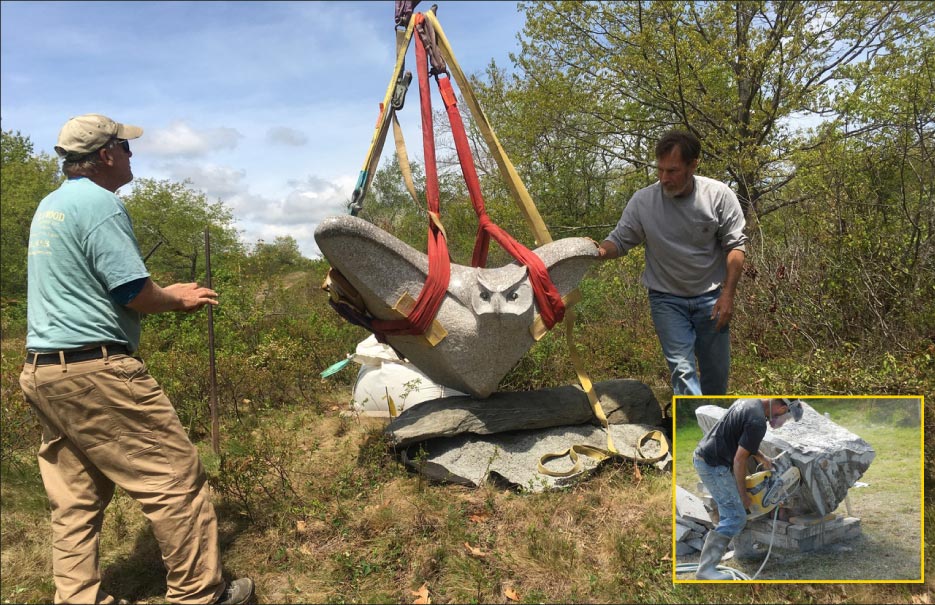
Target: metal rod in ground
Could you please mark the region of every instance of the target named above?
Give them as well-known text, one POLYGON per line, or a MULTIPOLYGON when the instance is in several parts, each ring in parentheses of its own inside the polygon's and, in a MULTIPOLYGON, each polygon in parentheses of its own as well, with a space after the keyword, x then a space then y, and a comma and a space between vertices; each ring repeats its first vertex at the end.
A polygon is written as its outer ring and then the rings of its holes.
POLYGON ((143 259, 144 263, 149 259, 152 255, 164 242, 160 239, 153 247, 145 256, 143 259))
MULTIPOLYGON (((208 304, 207 308, 208 318, 208 338, 210 381, 210 403, 212 448, 215 455, 219 454, 219 422, 217 404, 216 366, 215 359, 213 315, 213 305, 208 304)), ((210 240, 209 229, 205 228, 206 285, 207 288, 212 288, 210 253, 210 240)))

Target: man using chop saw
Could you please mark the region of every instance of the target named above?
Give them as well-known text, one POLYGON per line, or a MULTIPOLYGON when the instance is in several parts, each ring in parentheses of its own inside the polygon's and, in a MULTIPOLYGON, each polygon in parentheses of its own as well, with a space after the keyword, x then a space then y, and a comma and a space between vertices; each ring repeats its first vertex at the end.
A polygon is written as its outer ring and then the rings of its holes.
POLYGON ((791 399, 756 399, 736 399, 727 412, 701 440, 694 452, 693 463, 696 471, 718 507, 719 521, 716 527, 707 533, 695 579, 708 580, 729 580, 733 577, 716 569, 732 538, 740 534, 746 524, 747 510, 753 503, 746 487, 747 463, 751 456, 768 470, 773 468, 773 460, 758 451, 768 423, 775 431, 791 418, 799 422, 803 413, 801 401, 791 399))

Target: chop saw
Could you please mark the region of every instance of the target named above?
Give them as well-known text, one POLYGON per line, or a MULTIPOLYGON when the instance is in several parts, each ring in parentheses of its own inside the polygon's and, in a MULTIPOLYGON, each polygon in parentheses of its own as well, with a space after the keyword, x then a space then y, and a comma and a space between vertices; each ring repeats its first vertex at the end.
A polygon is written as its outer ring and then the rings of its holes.
POLYGON ((755 519, 770 513, 780 504, 793 495, 800 485, 801 477, 800 471, 789 460, 784 451, 773 460, 773 469, 757 472, 746 477, 745 484, 748 493, 752 499, 752 503, 748 509, 747 520, 755 519))

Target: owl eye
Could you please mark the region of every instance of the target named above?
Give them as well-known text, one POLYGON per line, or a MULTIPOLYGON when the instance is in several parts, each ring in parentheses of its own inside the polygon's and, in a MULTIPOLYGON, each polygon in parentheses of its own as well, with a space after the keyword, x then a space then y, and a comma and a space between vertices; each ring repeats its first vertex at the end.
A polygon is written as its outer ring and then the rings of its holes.
POLYGON ((481 292, 480 295, 481 300, 485 301, 489 301, 491 297, 490 293, 488 292, 481 292))
POLYGON ((514 301, 518 299, 519 297, 518 293, 514 291, 509 294, 508 299, 510 301, 514 301))

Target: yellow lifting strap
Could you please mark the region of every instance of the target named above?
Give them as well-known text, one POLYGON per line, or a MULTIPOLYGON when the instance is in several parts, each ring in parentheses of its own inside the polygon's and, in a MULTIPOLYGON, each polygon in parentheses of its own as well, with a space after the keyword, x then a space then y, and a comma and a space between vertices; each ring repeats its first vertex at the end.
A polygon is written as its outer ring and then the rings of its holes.
POLYGON ((546 455, 541 458, 538 467, 539 472, 550 476, 567 477, 582 471, 583 463, 579 455, 583 455, 600 462, 612 457, 630 460, 639 463, 653 463, 664 459, 669 453, 668 444, 664 434, 659 430, 654 430, 646 433, 638 441, 635 448, 638 456, 631 456, 615 452, 611 456, 607 451, 587 445, 575 445, 564 451, 546 455), (570 469, 565 471, 555 471, 545 468, 544 463, 554 459, 561 458, 567 455, 575 465, 570 469), (659 445, 659 452, 654 456, 648 456, 643 453, 643 445, 648 441, 656 441, 659 445))
POLYGON ((371 183, 380 158, 391 119, 395 116, 395 110, 392 103, 393 96, 402 73, 404 63, 415 25, 415 19, 410 19, 405 31, 397 30, 397 55, 392 77, 383 100, 381 113, 378 119, 353 195, 351 205, 351 212, 356 215, 362 206, 363 199, 371 183))
MULTIPOLYGON (((421 206, 414 185, 412 177, 411 170, 401 127, 396 114, 395 108, 393 108, 392 117, 394 136, 400 170, 402 174, 406 188, 418 208, 421 206)), ((401 66, 399 63, 399 55, 405 56, 411 38, 415 20, 410 18, 410 24, 405 33, 397 29, 397 64, 400 65, 397 69, 397 75, 401 70, 401 66)), ((448 235, 442 230, 446 240, 448 235)), ((376 166, 372 167, 375 171, 376 166)))
MULTIPOLYGON (((407 152, 401 127, 394 111, 393 122, 394 139, 400 168, 406 188, 417 207, 422 207, 415 189, 407 152)), ((445 238, 447 241, 447 234, 438 219, 437 223, 442 231, 445 238)))

